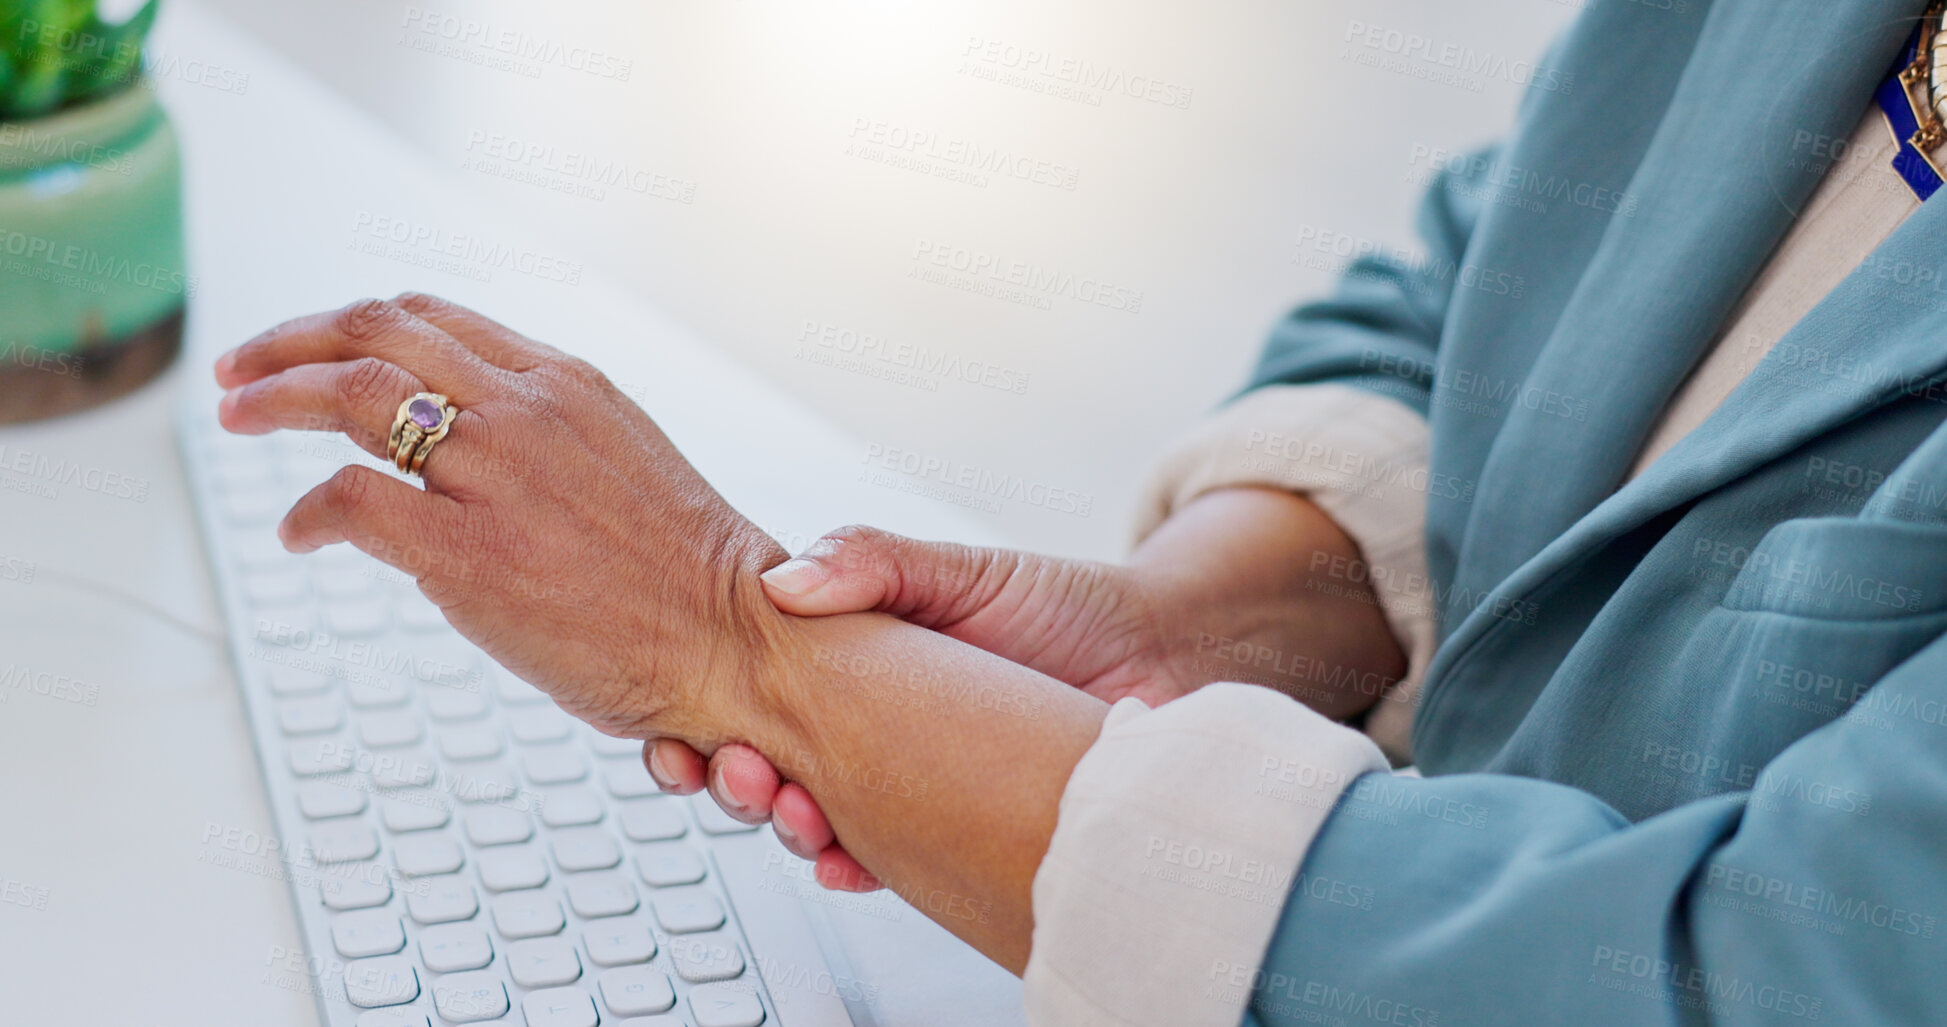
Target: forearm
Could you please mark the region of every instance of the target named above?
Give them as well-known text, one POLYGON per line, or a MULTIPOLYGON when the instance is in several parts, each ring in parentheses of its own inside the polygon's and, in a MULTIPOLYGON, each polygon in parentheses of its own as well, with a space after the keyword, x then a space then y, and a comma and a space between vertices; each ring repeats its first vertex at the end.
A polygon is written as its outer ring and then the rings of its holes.
POLYGON ((1405 658, 1364 575, 1347 573, 1359 558, 1358 548, 1327 514, 1302 495, 1273 489, 1234 486, 1206 493, 1179 508, 1138 547, 1128 563, 1146 593, 1162 597, 1157 615, 1179 676, 1194 686, 1221 680, 1260 684, 1277 689, 1333 718, 1354 715, 1371 705, 1406 669, 1405 658))
POLYGON ((1071 771, 1098 734, 1107 705, 1047 676, 930 631, 876 613, 809 619, 781 618, 773 627, 777 669, 728 735, 750 743, 816 798, 849 851, 898 895, 1016 974, 1026 965, 1032 929, 1031 884, 1055 826, 1059 799, 1071 771))

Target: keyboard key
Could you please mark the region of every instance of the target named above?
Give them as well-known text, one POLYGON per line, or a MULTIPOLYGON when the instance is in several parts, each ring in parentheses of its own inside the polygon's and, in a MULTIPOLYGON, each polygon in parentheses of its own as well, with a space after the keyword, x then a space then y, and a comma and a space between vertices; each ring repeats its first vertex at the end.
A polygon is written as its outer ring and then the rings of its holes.
POLYGON ((329 696, 288 699, 278 705, 278 717, 281 730, 288 736, 295 736, 333 731, 340 727, 344 720, 342 707, 337 699, 329 696))
POLYGON ((399 1005, 412 1001, 420 994, 417 973, 410 961, 402 957, 389 956, 351 961, 345 966, 344 976, 348 999, 353 1005, 366 1008, 399 1005))
POLYGON ((289 764, 293 773, 298 776, 317 776, 327 774, 342 773, 351 769, 354 757, 354 747, 344 740, 335 738, 301 740, 292 743, 288 753, 289 764))
POLYGON ((359 739, 365 748, 387 748, 411 745, 420 741, 424 734, 423 725, 417 716, 407 711, 390 712, 369 712, 359 716, 359 739))
POLYGON ((389 677, 348 682, 346 689, 347 695, 353 706, 363 709, 395 707, 406 703, 413 691, 404 679, 389 677))
POLYGON ((462 761, 485 759, 500 755, 503 750, 503 744, 499 729, 489 724, 444 728, 439 733, 440 752, 449 760, 462 761))
POLYGON ((657 888, 699 883, 705 877, 706 868, 700 856, 686 844, 678 842, 664 842, 637 846, 636 860, 638 870, 643 882, 657 888))
POLYGON ((372 859, 378 852, 378 833, 361 821, 340 820, 318 824, 306 835, 311 858, 320 865, 372 859))
POLYGON ((516 984, 525 988, 550 987, 572 983, 580 978, 582 969, 579 958, 571 944, 559 938, 547 937, 514 942, 507 946, 505 956, 508 968, 516 984))
POLYGON ((637 739, 619 738, 596 731, 591 728, 585 733, 589 736, 591 746, 597 755, 603 757, 629 758, 641 760, 645 742, 637 739))
POLYGON ((529 1027, 596 1027, 599 1018, 592 1000, 587 993, 577 988, 552 988, 529 993, 523 1000, 522 1008, 529 1027))
POLYGON ((378 788, 387 789, 423 786, 433 781, 438 771, 437 760, 423 746, 364 754, 369 763, 373 782, 378 788))
POLYGON ((340 911, 356 910, 380 906, 388 902, 392 895, 391 881, 384 868, 372 862, 335 867, 321 878, 319 886, 323 903, 327 908, 340 911))
POLYGON ((503 704, 511 706, 535 705, 550 700, 545 693, 521 680, 503 669, 495 669, 492 674, 495 692, 503 704))
POLYGON ((568 740, 577 722, 553 704, 509 710, 508 719, 510 731, 515 739, 522 744, 538 744, 558 742, 568 740))
POLYGON ((578 916, 588 919, 622 915, 633 912, 638 908, 639 902, 634 888, 626 878, 618 874, 589 874, 570 880, 568 887, 569 904, 578 916))
POLYGON ((453 876, 420 878, 407 889, 406 902, 408 912, 415 921, 424 925, 439 924, 471 919, 479 910, 477 894, 472 886, 460 876, 453 876))
POLYGON ((665 1012, 674 1006, 675 998, 672 983, 665 973, 650 967, 627 967, 604 972, 599 979, 599 988, 604 1002, 611 1012, 619 1016, 665 1012))
POLYGON ((501 895, 493 900, 492 913, 496 927, 505 938, 516 939, 552 935, 560 932, 566 924, 559 902, 540 891, 522 891, 501 895))
POLYGON ((329 780, 312 780, 297 783, 294 790, 299 808, 306 818, 316 820, 347 816, 361 812, 365 809, 367 801, 366 793, 359 788, 329 780))
POLYGON ((583 779, 587 774, 586 762, 580 751, 570 746, 562 745, 535 749, 523 754, 521 758, 523 772, 531 784, 550 785, 571 783, 583 779))
POLYGON ((722 927, 726 920, 724 909, 716 897, 705 888, 675 889, 658 893, 652 902, 657 921, 670 934, 682 934, 715 930, 722 927))
POLYGON ((721 985, 706 985, 692 989, 689 994, 689 1003, 697 1027, 758 1027, 765 1021, 765 1012, 759 999, 751 993, 721 985))
POLYGON ((323 691, 331 685, 334 679, 321 673, 290 667, 272 667, 267 674, 267 681, 273 694, 287 696, 307 694, 323 691))
POLYGON ((432 987, 436 1007, 441 1017, 451 1022, 462 1023, 494 1019, 505 1015, 510 1007, 504 983, 496 974, 487 971, 448 974, 436 979, 432 987))
POLYGON ((543 822, 550 827, 566 827, 593 824, 600 821, 603 814, 600 799, 591 789, 580 786, 567 786, 547 790, 538 797, 543 822))
POLYGON ((539 887, 549 879, 549 873, 545 861, 530 846, 489 848, 477 855, 476 864, 485 887, 492 892, 512 891, 539 887))
POLYGON ((480 927, 469 923, 449 923, 428 927, 420 935, 418 946, 422 960, 428 970, 436 974, 479 969, 488 965, 494 956, 488 933, 480 927))
POLYGON ((459 687, 433 684, 423 688, 429 715, 436 720, 446 722, 473 720, 485 716, 489 709, 485 696, 481 692, 459 687))
POLYGON ((756 831, 760 825, 743 823, 732 818, 722 809, 706 791, 687 797, 702 830, 710 835, 721 835, 756 831))
POLYGON ((519 794, 520 785, 513 771, 498 761, 470 763, 450 770, 447 776, 453 792, 463 803, 505 803, 519 794))
POLYGON ((466 835, 474 845, 483 847, 527 841, 533 834, 532 820, 526 813, 498 806, 483 806, 469 809, 465 813, 466 835))
POLYGON ((683 936, 670 939, 669 946, 671 961, 678 974, 688 981, 696 983, 734 979, 742 974, 745 967, 743 956, 733 940, 725 934, 701 934, 683 936))
POLYGON ((425 1015, 407 1010, 379 1009, 362 1014, 353 1027, 430 1027, 430 1022, 425 1015))
POLYGON ((390 832, 401 833, 444 827, 450 819, 450 802, 443 796, 427 790, 406 790, 392 792, 381 799, 381 816, 386 827, 390 832))
POLYGON ((326 630, 332 634, 349 638, 367 637, 378 634, 386 628, 390 620, 390 610, 387 603, 377 600, 339 600, 324 603, 324 619, 326 630))
POLYGON ((617 804, 617 816, 625 835, 635 841, 662 841, 680 837, 687 832, 687 824, 677 799, 672 797, 632 801, 617 804))
POLYGON ((661 794, 661 790, 648 775, 644 766, 640 760, 625 761, 617 760, 604 761, 602 773, 605 784, 610 794, 619 799, 636 798, 661 794))
POLYGON ((356 564, 351 564, 344 566, 319 568, 313 572, 312 578, 320 595, 329 599, 348 599, 371 595, 378 591, 380 584, 377 578, 370 573, 368 567, 356 564))
POLYGON ((394 845, 394 863, 401 874, 408 877, 425 877, 456 872, 462 866, 463 858, 460 846, 452 839, 442 834, 417 834, 398 839, 394 845))
POLYGON ((648 930, 638 924, 618 920, 612 924, 592 926, 583 932, 583 940, 591 961, 602 966, 615 966, 646 962, 654 957, 657 951, 656 942, 648 930))
POLYGON ((550 840, 550 850, 557 864, 563 871, 572 872, 613 868, 620 863, 621 853, 616 843, 607 832, 599 828, 569 828, 556 832, 550 840))
POLYGON ((340 955, 351 959, 398 953, 405 945, 404 928, 398 916, 386 910, 368 909, 341 914, 332 920, 331 929, 334 947, 340 955))

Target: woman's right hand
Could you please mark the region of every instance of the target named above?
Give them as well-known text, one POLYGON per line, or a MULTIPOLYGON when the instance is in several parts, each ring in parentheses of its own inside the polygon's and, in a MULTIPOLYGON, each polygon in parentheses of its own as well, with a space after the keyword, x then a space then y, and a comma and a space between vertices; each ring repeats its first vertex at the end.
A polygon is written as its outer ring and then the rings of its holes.
MULTIPOLYGON (((1206 494, 1179 508, 1121 567, 998 549, 917 541, 866 527, 837 530, 762 576, 767 597, 780 611, 806 617, 872 611, 888 613, 1017 662, 1111 702, 1132 696, 1157 706, 1213 681, 1251 682, 1278 689, 1334 718, 1348 716, 1371 706, 1405 669, 1405 660, 1358 565, 1358 549, 1327 515, 1304 497, 1273 490, 1234 487, 1206 494)), ((784 779, 755 749, 734 742, 720 746, 708 761, 689 745, 663 738, 644 747, 650 773, 667 791, 688 794, 707 788, 731 816, 751 823, 774 820, 780 840, 794 853, 817 862, 816 879, 831 889, 872 890, 878 882, 837 844, 831 827, 808 791, 784 779)))

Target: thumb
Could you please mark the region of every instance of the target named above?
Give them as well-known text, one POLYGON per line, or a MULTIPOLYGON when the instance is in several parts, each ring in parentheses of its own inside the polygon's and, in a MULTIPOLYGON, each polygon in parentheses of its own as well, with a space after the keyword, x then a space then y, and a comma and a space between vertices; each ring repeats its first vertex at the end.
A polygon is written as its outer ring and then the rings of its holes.
POLYGON ((853 526, 836 530, 813 543, 801 554, 761 575, 767 595, 781 611, 802 617, 866 611, 886 612, 928 628, 949 625, 978 609, 992 582, 1004 580, 1013 553, 954 544, 918 541, 870 527, 853 526))

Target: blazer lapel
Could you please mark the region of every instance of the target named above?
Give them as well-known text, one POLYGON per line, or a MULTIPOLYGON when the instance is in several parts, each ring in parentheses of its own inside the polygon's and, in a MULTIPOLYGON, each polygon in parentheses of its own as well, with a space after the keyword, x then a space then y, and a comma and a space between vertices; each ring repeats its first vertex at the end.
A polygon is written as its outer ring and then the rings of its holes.
MULTIPOLYGON (((1462 547, 1454 596, 1518 599, 1583 554, 1815 437, 1947 365, 1947 282, 1918 305, 1887 300, 1885 271, 1902 262, 1947 277, 1947 264, 1937 260, 1947 218, 1942 204, 1929 203, 1785 338, 1716 414, 1634 481, 1616 491, 1656 419, 1774 249, 1819 181, 1803 158, 1802 133, 1846 139, 1925 4, 1911 0, 1838 3, 1718 0, 1665 121, 1629 188, 1640 200, 1636 216, 1616 218, 1526 382, 1529 389, 1590 398, 1588 421, 1568 426, 1546 411, 1516 405, 1489 453, 1462 547), (1807 370, 1779 357, 1811 349, 1876 370, 1856 380, 1806 385, 1807 370)), ((1495 623, 1492 602, 1454 603, 1445 612, 1452 627, 1429 673, 1428 709, 1446 671, 1495 623)))

